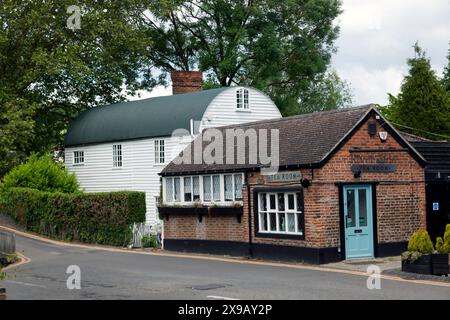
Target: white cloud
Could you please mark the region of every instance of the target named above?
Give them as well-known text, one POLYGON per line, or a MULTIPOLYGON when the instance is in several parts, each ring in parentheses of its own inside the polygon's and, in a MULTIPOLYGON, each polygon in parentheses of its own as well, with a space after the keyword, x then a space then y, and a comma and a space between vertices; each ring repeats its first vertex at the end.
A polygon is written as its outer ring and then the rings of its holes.
POLYGON ((337 21, 341 28, 340 36, 336 42, 339 51, 333 59, 333 67, 337 69, 341 77, 351 82, 355 95, 355 104, 364 104, 370 102, 385 104, 387 100, 387 92, 397 94, 403 77, 407 72, 406 60, 413 55, 412 45, 417 41, 426 51, 431 60, 433 67, 440 75, 447 62, 446 58, 450 39, 450 1, 445 0, 424 1, 420 0, 343 0, 343 8, 344 12, 337 21))
POLYGON ((146 91, 144 90, 138 91, 136 95, 128 97, 130 101, 144 99, 152 97, 165 96, 172 95, 172 88, 171 86, 167 87, 161 86, 157 86, 151 91, 146 91))

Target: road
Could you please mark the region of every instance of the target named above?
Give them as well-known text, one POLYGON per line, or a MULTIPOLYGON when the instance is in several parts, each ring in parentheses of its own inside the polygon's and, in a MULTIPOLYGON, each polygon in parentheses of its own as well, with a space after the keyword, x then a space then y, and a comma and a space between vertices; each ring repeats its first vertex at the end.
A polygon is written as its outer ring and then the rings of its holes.
POLYGON ((341 273, 250 264, 178 257, 146 255, 122 252, 110 252, 99 249, 77 248, 45 243, 37 240, 16 236, 16 248, 32 261, 7 271, 8 278, 0 282, 0 286, 6 287, 8 299, 201 299, 220 299, 224 298, 243 299, 450 299, 450 287, 445 287, 388 280, 382 279, 380 290, 369 290, 366 286, 367 277, 341 273), (66 282, 69 276, 66 272, 69 265, 78 265, 81 271, 81 289, 68 290, 66 282))

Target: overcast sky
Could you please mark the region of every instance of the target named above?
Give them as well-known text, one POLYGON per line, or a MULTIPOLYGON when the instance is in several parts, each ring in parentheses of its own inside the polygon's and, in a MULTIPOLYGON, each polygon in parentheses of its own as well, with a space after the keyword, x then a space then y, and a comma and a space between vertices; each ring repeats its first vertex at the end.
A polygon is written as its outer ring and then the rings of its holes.
MULTIPOLYGON (((371 103, 387 104, 387 92, 397 94, 404 76, 408 71, 406 59, 414 55, 412 47, 416 40, 426 51, 436 72, 441 75, 446 64, 450 38, 450 0, 343 0, 343 13, 336 21, 341 27, 340 35, 336 43, 338 50, 333 59, 332 65, 338 72, 341 77, 349 82, 353 91, 355 105, 371 103)), ((142 94, 141 98, 171 94, 171 88, 158 87, 151 92, 142 94)))

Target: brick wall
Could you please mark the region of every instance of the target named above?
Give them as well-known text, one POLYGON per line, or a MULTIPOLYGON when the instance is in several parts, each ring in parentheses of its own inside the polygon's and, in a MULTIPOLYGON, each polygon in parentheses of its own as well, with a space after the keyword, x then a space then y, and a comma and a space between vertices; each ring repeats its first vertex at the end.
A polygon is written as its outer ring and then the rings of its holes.
MULTIPOLYGON (((377 182, 376 189, 376 197, 378 236, 378 243, 407 241, 411 234, 417 229, 426 227, 426 219, 424 170, 406 151, 396 152, 349 152, 353 148, 382 149, 401 149, 401 145, 391 136, 383 144, 377 135, 371 137, 368 133, 366 123, 336 152, 322 168, 302 170, 303 176, 311 180, 313 185, 304 190, 305 222, 305 240, 296 240, 261 238, 255 237, 254 217, 252 216, 253 243, 311 247, 315 248, 334 247, 340 246, 340 233, 339 190, 335 183, 352 182, 377 182), (355 178, 351 170, 351 164, 374 164, 376 163, 392 163, 397 165, 396 171, 391 173, 367 173, 363 172, 359 178, 355 178)), ((165 237, 169 239, 192 239, 213 240, 248 241, 248 214, 246 189, 244 192, 244 216, 240 224, 234 217, 205 217, 201 224, 196 217, 172 217, 164 223, 165 237)), ((250 212, 253 212, 253 187, 280 185, 280 183, 268 184, 263 177, 255 173, 250 176, 251 192, 252 198, 250 212)), ((378 123, 378 130, 383 130, 378 123)))

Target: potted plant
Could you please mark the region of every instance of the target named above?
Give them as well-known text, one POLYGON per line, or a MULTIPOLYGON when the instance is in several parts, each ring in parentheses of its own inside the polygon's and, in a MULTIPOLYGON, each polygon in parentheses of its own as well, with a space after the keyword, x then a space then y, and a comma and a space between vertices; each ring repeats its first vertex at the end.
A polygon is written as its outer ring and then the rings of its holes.
POLYGON ((408 250, 402 254, 402 271, 407 272, 425 274, 432 274, 432 269, 431 256, 434 251, 433 244, 429 235, 426 230, 419 230, 412 235, 409 241, 408 246, 408 250))
POLYGON ((438 275, 449 275, 449 264, 450 242, 450 224, 447 224, 443 238, 439 237, 436 240, 436 251, 438 252, 432 255, 432 268, 433 274, 438 275))

